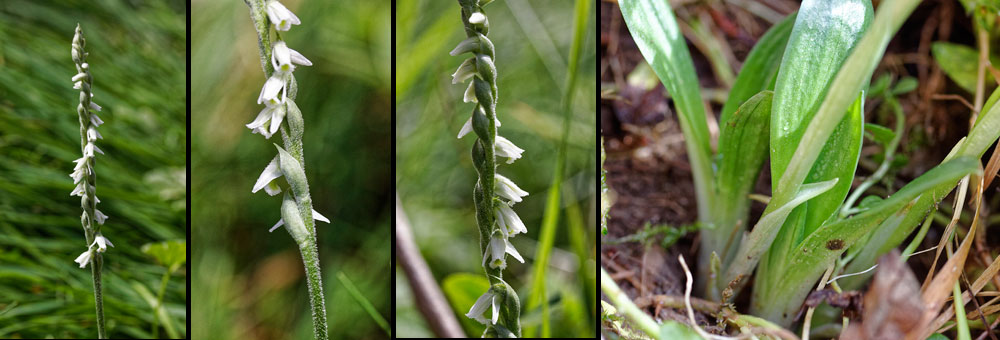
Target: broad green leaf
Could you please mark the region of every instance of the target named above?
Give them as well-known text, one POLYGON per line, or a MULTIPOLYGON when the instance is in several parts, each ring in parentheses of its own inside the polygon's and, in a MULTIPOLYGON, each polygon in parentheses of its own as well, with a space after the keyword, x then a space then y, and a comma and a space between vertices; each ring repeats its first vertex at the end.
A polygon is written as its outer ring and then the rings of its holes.
POLYGON ((709 218, 709 210, 712 203, 710 194, 712 171, 710 161, 711 152, 705 108, 702 100, 699 82, 684 38, 678 26, 669 2, 660 0, 621 0, 619 5, 628 28, 641 53, 663 83, 669 93, 673 98, 683 134, 686 140, 686 147, 692 168, 700 218, 705 219, 709 218))
POLYGON ((750 51, 730 91, 727 99, 721 110, 720 123, 720 129, 723 134, 727 128, 730 117, 747 99, 761 91, 768 89, 775 77, 790 33, 795 20, 794 12, 769 29, 758 41, 750 51))
POLYGON ((857 98, 833 133, 827 141, 806 180, 808 182, 818 182, 838 178, 839 182, 833 189, 809 201, 801 236, 795 237, 796 241, 800 241, 803 237, 808 235, 830 218, 836 214, 851 188, 859 157, 862 142, 864 118, 863 113, 863 102, 864 96, 862 92, 857 98))
MULTIPOLYGON (((969 46, 947 42, 933 42, 931 48, 934 59, 951 80, 970 93, 975 93, 976 89, 978 59, 979 61, 978 51, 969 46)), ((985 80, 987 84, 993 83, 992 76, 987 71, 985 80)), ((991 57, 990 60, 994 65, 1000 64, 1000 59, 991 57)))
POLYGON ((156 259, 158 263, 165 267, 169 268, 173 271, 186 262, 186 243, 182 240, 173 240, 156 243, 149 243, 142 246, 142 252, 156 259))
MULTIPOLYGON (((882 2, 870 28, 844 63, 842 69, 851 71, 837 73, 815 115, 808 125, 800 143, 785 169, 785 174, 776 180, 781 183, 773 193, 768 210, 773 210, 772 206, 780 206, 792 200, 799 192, 820 151, 838 123, 842 120, 852 102, 863 89, 880 61, 891 38, 918 4, 919 0, 887 0, 882 2)), ((742 260, 743 268, 736 264, 754 249, 741 246, 733 264, 726 271, 726 280, 745 277, 753 268, 753 263, 742 260)), ((753 234, 769 234, 777 232, 772 229, 752 231, 747 238, 769 243, 774 236, 753 234)), ((797 282, 802 286, 809 286, 809 283, 797 282)), ((802 305, 801 300, 789 302, 802 305)))
MULTIPOLYGON (((763 91, 752 97, 740 106, 739 110, 734 113, 726 124, 728 128, 722 130, 719 141, 719 153, 717 157, 718 172, 716 177, 717 209, 716 215, 718 224, 713 227, 720 230, 712 233, 718 235, 717 239, 713 238, 711 242, 720 244, 705 244, 707 253, 718 252, 723 259, 727 259, 725 247, 733 233, 733 228, 739 228, 735 235, 738 235, 745 229, 749 203, 747 196, 752 190, 767 154, 769 120, 773 95, 772 91, 763 91)), ((738 240, 733 240, 732 249, 738 246, 738 240)))
POLYGON ((735 280, 736 289, 742 284, 773 241, 778 232, 780 227, 785 221, 789 214, 799 205, 833 188, 838 180, 835 178, 828 181, 802 185, 800 190, 788 203, 775 207, 770 204, 761 218, 753 228, 754 232, 750 234, 745 241, 740 244, 738 255, 729 267, 725 280, 717 283, 719 288, 723 289, 735 280))
POLYGON ((865 123, 864 128, 866 132, 870 133, 872 140, 873 140, 883 145, 888 145, 895 137, 895 133, 892 129, 873 123, 865 123))
MULTIPOLYGON (((884 221, 894 215, 903 216, 912 210, 919 196, 931 194, 933 190, 939 186, 953 185, 964 176, 978 169, 979 160, 969 157, 959 157, 939 165, 913 181, 875 207, 844 220, 824 225, 806 238, 794 251, 790 252, 787 265, 782 272, 781 278, 771 290, 771 295, 780 294, 779 303, 763 304, 757 315, 773 320, 781 320, 780 324, 789 324, 814 283, 831 264, 848 248, 867 233, 871 232, 884 221)), ((898 226, 891 222, 889 226, 898 226)))
MULTIPOLYGON (((870 1, 864 0, 832 1, 806 0, 801 6, 782 58, 776 81, 771 123, 771 163, 772 178, 780 179, 825 93, 850 52, 867 28, 872 18, 872 9, 870 1)), ((774 187, 779 183, 774 180, 774 187)))
MULTIPOLYGON (((887 241, 881 244, 867 243, 856 258, 846 267, 845 272, 859 272, 873 266, 878 257, 897 247, 909 236, 931 208, 936 205, 953 189, 954 185, 946 183, 934 188, 931 194, 921 196, 903 221, 887 241)), ((979 118, 968 137, 959 142, 953 149, 954 154, 979 159, 986 151, 1000 136, 1000 106, 983 106, 988 108, 979 118)), ((870 276, 866 275, 845 278, 841 283, 842 288, 849 290, 860 288, 870 276)), ((990 98, 997 98, 1000 90, 996 90, 990 98)))

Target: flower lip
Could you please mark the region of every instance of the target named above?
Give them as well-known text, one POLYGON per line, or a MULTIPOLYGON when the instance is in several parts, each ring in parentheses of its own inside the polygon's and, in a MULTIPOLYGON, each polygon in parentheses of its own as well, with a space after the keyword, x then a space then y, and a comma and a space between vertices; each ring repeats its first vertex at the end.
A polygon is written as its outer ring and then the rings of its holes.
POLYGON ((512 202, 521 202, 523 197, 527 196, 530 194, 520 188, 509 179, 501 175, 497 174, 495 175, 496 183, 496 190, 498 195, 511 201, 512 202))
POLYGON ((512 142, 505 138, 501 136, 497 136, 495 145, 496 153, 496 157, 507 157, 508 159, 507 164, 511 164, 517 159, 521 158, 521 154, 525 151, 512 143, 512 142))

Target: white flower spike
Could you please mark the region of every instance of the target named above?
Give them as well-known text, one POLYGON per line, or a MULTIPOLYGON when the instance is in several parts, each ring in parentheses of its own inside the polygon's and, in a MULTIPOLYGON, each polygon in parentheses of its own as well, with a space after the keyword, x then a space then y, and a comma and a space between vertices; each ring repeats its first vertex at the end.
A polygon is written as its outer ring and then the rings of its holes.
POLYGON ((291 27, 291 25, 299 25, 301 23, 298 17, 277 0, 272 0, 267 3, 266 12, 271 22, 275 25, 277 30, 284 31, 288 31, 291 27))
POLYGON ((499 307, 497 303, 497 296, 491 289, 479 297, 466 315, 466 316, 486 325, 490 322, 495 325, 498 320, 499 312, 499 307), (492 319, 486 319, 483 314, 490 308, 492 312, 492 319))

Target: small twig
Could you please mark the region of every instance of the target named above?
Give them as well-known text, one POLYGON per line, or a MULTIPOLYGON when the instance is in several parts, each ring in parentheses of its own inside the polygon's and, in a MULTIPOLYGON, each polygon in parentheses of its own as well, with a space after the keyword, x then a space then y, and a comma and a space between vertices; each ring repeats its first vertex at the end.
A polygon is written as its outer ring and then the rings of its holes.
POLYGON ((963 97, 959 95, 953 94, 933 94, 931 97, 932 100, 955 100, 959 102, 968 108, 974 113, 979 113, 975 108, 968 100, 963 97))
POLYGON ((416 300, 416 305, 436 336, 446 338, 457 338, 465 336, 451 308, 445 299, 440 287, 436 284, 434 277, 418 249, 414 240, 408 219, 397 194, 396 199, 396 214, 395 239, 396 257, 405 272, 416 300))
POLYGON ((748 338, 746 335, 735 337, 721 336, 708 333, 700 327, 695 319, 690 297, 692 289, 693 281, 694 281, 691 273, 686 263, 683 258, 683 255, 679 255, 678 258, 681 265, 686 276, 685 293, 684 301, 688 317, 691 325, 698 334, 704 338, 708 339, 727 340, 748 338))

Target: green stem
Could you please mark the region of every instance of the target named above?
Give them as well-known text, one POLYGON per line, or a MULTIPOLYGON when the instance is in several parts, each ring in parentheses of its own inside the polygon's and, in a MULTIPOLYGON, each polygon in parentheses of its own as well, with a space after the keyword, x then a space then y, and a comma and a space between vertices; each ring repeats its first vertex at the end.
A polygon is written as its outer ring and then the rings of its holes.
POLYGON ((301 246, 300 249, 305 267, 310 298, 310 303, 312 310, 312 316, 314 327, 314 334, 316 339, 327 339, 327 319, 321 278, 318 251, 314 241, 301 246))
POLYGON ((99 339, 106 339, 107 337, 105 326, 103 303, 103 296, 101 279, 102 255, 95 251, 95 255, 91 259, 91 264, 94 288, 94 292, 96 309, 97 326, 99 339))
MULTIPOLYGON (((157 297, 157 302, 155 310, 154 308, 154 313, 158 313, 161 308, 163 308, 162 305, 163 298, 171 272, 170 269, 167 269, 161 279, 161 284, 158 290, 157 297)), ((153 331, 154 338, 159 339, 159 317, 154 318, 153 331)))

